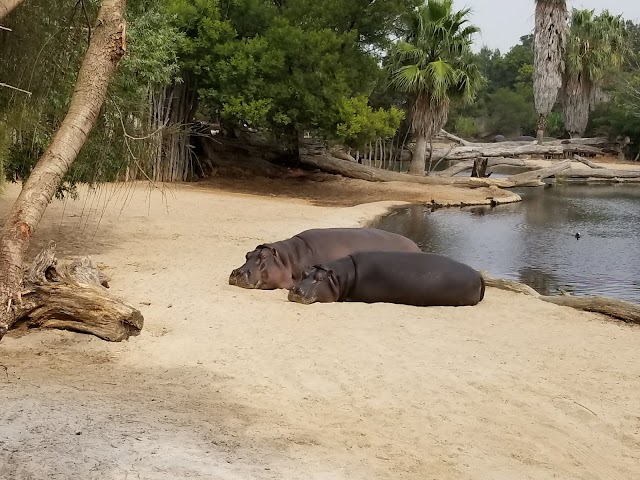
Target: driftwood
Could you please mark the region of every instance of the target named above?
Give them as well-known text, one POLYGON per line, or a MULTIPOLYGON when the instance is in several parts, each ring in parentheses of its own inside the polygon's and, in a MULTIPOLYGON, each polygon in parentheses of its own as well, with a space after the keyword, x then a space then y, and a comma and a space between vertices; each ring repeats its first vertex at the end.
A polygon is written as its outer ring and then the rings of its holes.
POLYGON ((626 179, 636 179, 640 180, 640 170, 618 170, 602 168, 597 169, 572 169, 564 171, 560 177, 566 177, 572 179, 604 179, 616 181, 623 181, 626 179))
POLYGON ((585 158, 578 155, 574 155, 574 159, 581 163, 582 163, 588 166, 593 169, 605 169, 606 167, 596 164, 593 162, 585 158))
POLYGON ((490 276, 486 271, 481 272, 487 286, 524 294, 532 296, 543 301, 580 310, 604 314, 610 317, 618 319, 628 323, 640 324, 640 305, 631 302, 600 296, 574 296, 567 294, 550 296, 546 295, 542 295, 532 288, 522 283, 506 279, 497 279, 490 276))
MULTIPOLYGON (((459 173, 473 168, 475 160, 465 160, 467 161, 462 161, 444 170, 438 172, 434 172, 435 175, 446 177, 454 176, 459 173)), ((499 165, 520 166, 526 166, 525 161, 522 159, 500 157, 488 158, 487 166, 490 167, 499 165)))
POLYGON ((435 185, 455 185, 473 187, 493 186, 503 188, 507 188, 523 186, 538 186, 543 185, 542 179, 549 177, 570 168, 571 161, 567 160, 557 163, 547 168, 519 174, 506 178, 493 179, 489 178, 425 176, 411 175, 383 170, 337 159, 329 155, 300 155, 300 161, 305 164, 329 173, 341 175, 345 177, 377 182, 390 182, 394 181, 435 185))
POLYGON ((51 242, 36 258, 25 276, 22 294, 22 304, 17 306, 17 319, 12 328, 16 329, 43 328, 57 328, 92 334, 108 341, 119 342, 139 334, 144 324, 142 313, 108 291, 108 278, 94 266, 90 258, 84 257, 69 264, 59 265, 55 253, 55 243, 51 242))
POLYGON ((463 146, 457 146, 449 153, 448 158, 452 160, 463 160, 472 159, 480 157, 519 157, 524 155, 531 156, 552 156, 560 158, 575 154, 597 155, 604 153, 602 149, 592 146, 570 141, 569 143, 545 143, 541 146, 535 142, 525 141, 517 142, 483 143, 469 143, 463 146))
POLYGON ((464 146, 473 145, 473 142, 468 141, 463 139, 444 130, 441 130, 439 136, 455 142, 459 144, 464 146))

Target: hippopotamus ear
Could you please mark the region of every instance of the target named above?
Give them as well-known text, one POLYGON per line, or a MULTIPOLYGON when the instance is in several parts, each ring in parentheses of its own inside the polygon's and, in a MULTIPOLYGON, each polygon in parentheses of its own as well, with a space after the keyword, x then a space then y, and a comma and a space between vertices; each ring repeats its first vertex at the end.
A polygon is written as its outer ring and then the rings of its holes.
POLYGON ((278 256, 278 254, 276 249, 272 247, 270 247, 270 249, 273 255, 276 257, 278 256))

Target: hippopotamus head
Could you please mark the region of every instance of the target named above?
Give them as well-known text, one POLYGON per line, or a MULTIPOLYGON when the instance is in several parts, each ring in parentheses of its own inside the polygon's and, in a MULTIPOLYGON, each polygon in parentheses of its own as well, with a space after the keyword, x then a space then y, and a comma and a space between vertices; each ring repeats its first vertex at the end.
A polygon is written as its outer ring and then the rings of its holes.
POLYGON ((332 269, 326 269, 321 266, 315 266, 305 271, 300 281, 289 290, 288 299, 290 301, 305 304, 310 304, 318 302, 325 303, 329 303, 337 301, 339 296, 339 289, 336 277, 332 269))
POLYGON ((246 262, 240 267, 232 271, 229 278, 229 284, 248 289, 262 289, 289 288, 292 282, 290 269, 286 268, 277 251, 274 247, 267 245, 258 245, 256 249, 246 254, 246 262))

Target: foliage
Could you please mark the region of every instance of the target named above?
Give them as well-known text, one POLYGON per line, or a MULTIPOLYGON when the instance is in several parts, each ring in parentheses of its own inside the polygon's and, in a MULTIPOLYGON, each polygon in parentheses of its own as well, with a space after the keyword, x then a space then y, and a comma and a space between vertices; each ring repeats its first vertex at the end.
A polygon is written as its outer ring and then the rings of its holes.
POLYGON ((564 106, 564 118, 567 128, 572 135, 582 135, 587 125, 589 112, 601 99, 601 91, 606 82, 606 77, 611 78, 622 66, 629 51, 627 31, 622 16, 613 16, 606 10, 596 16, 594 10, 583 10, 573 9, 568 40, 563 104, 564 106))
POLYGON ((469 8, 454 12, 452 0, 429 0, 410 15, 408 29, 403 40, 398 42, 393 48, 390 58, 389 69, 391 86, 400 92, 408 93, 413 97, 412 126, 413 131, 428 138, 443 127, 448 113, 450 99, 455 98, 467 104, 473 100, 483 80, 482 76, 471 55, 471 37, 480 30, 476 27, 468 24, 469 8))
POLYGON ((473 119, 476 126, 476 131, 473 136, 493 137, 497 134, 512 135, 533 134, 535 130, 535 114, 532 84, 533 80, 533 35, 522 36, 520 42, 503 55, 497 50, 491 50, 485 47, 474 55, 475 61, 486 81, 479 90, 476 101, 469 106, 454 101, 447 128, 462 136, 468 136, 458 129, 465 125, 459 119, 473 119))
MULTIPOLYGON (((4 158, 6 178, 13 181, 26 179, 49 143, 66 114, 78 71, 88 43, 87 20, 91 25, 97 13, 99 1, 84 1, 87 11, 86 18, 82 5, 72 0, 53 2, 35 0, 29 3, 29 8, 18 8, 12 18, 12 31, 2 49, 4 67, 0 74, 3 81, 33 92, 31 97, 4 89, 0 90, 0 100, 3 106, 1 117, 11 127, 11 135, 15 139, 4 158), (34 31, 43 32, 43 35, 32 35, 34 31)), ((137 154, 145 146, 139 142, 128 144, 122 129, 123 123, 131 134, 141 134, 141 118, 148 113, 148 89, 169 82, 178 74, 177 50, 181 40, 179 32, 169 24, 163 12, 163 0, 138 0, 128 2, 128 51, 110 87, 109 100, 104 106, 97 122, 80 154, 65 177, 63 184, 56 195, 73 194, 76 182, 113 181, 121 171, 131 163, 131 153, 137 154)))
POLYGON ((354 148, 363 148, 367 143, 372 142, 378 138, 387 139, 394 136, 405 116, 405 112, 393 106, 387 110, 380 108, 374 110, 369 104, 366 96, 360 96, 353 98, 343 98, 339 106, 338 121, 336 128, 336 136, 338 140, 354 148))
POLYGON ((629 136, 631 141, 630 150, 631 155, 635 156, 640 148, 640 71, 626 75, 608 90, 610 100, 596 106, 590 117, 587 133, 591 135, 604 136, 614 140, 620 136, 629 136))
POLYGON ((374 52, 388 43, 389 35, 399 28, 401 14, 416 1, 412 0, 394 0, 382 2, 334 0, 329 2, 298 0, 279 2, 263 0, 239 0, 224 2, 197 0, 173 0, 171 6, 178 28, 185 32, 187 40, 182 52, 183 65, 197 81, 201 111, 230 124, 246 122, 278 138, 293 141, 300 130, 312 130, 327 138, 335 136, 341 99, 370 94, 382 75, 374 52))
POLYGON ((464 138, 472 138, 478 135, 479 131, 480 131, 476 120, 472 117, 458 116, 455 120, 454 127, 454 131, 460 136, 464 138))
POLYGON ((510 135, 517 136, 523 134, 532 134, 535 130, 537 116, 530 96, 526 96, 519 92, 505 88, 502 88, 490 95, 488 104, 489 124, 492 131, 501 133, 505 135, 510 135))

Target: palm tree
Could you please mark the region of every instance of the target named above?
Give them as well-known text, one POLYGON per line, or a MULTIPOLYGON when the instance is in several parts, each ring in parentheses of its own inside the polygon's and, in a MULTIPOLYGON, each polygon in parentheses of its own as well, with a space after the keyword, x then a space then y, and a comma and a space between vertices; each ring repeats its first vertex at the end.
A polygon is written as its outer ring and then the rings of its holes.
POLYGON ((434 134, 439 133, 446 122, 451 98, 459 98, 466 102, 472 101, 482 81, 482 76, 478 67, 470 61, 472 36, 480 30, 468 22, 469 9, 453 11, 453 0, 430 0, 411 13, 403 40, 397 42, 390 55, 390 86, 401 92, 409 94, 412 106, 411 117, 411 129, 415 136, 416 144, 409 172, 416 175, 425 175, 426 147, 434 134))
POLYGON ((542 144, 547 118, 555 104, 563 82, 565 47, 567 27, 567 11, 566 0, 536 0, 534 39, 534 93, 535 107, 538 114, 537 132, 538 142, 542 144))
POLYGON ((629 50, 625 25, 621 16, 613 16, 605 9, 600 16, 595 16, 593 10, 581 10, 573 9, 572 14, 571 25, 567 45, 567 53, 563 105, 565 126, 571 137, 582 136, 587 126, 590 111, 603 99, 602 89, 605 79, 622 66, 626 54, 629 50))

